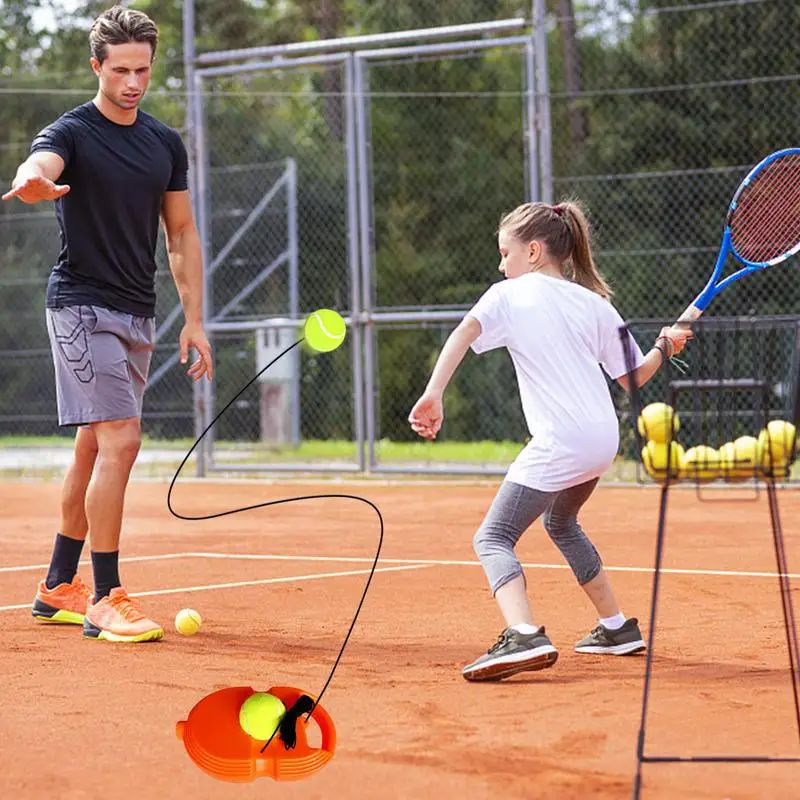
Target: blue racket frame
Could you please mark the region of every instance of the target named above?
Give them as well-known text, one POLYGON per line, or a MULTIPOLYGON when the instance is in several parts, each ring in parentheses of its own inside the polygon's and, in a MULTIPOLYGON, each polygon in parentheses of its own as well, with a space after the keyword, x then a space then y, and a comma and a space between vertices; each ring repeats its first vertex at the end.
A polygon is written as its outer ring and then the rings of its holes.
POLYGON ((731 236, 731 219, 743 191, 761 171, 780 158, 790 155, 800 155, 800 148, 785 148, 769 155, 756 165, 741 182, 732 199, 728 210, 720 249, 713 272, 706 285, 679 318, 677 322, 690 322, 699 317, 717 295, 733 282, 745 276, 783 262, 800 251, 800 240, 792 249, 777 257, 765 262, 752 262, 739 255, 733 246, 731 236), (746 266, 717 283, 729 253, 733 253, 734 257, 746 266))

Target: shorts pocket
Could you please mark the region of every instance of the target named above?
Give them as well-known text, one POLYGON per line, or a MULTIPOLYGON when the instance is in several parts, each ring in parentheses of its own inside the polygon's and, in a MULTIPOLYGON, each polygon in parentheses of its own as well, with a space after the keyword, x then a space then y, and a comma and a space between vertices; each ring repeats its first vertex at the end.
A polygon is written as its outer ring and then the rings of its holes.
POLYGON ((119 359, 121 360, 110 361, 98 366, 98 374, 118 380, 127 384, 131 384, 131 376, 130 367, 127 359, 119 359))
POLYGON ((155 347, 155 322, 154 318, 142 317, 133 317, 132 324, 134 335, 131 342, 131 349, 135 351, 153 351, 155 347))

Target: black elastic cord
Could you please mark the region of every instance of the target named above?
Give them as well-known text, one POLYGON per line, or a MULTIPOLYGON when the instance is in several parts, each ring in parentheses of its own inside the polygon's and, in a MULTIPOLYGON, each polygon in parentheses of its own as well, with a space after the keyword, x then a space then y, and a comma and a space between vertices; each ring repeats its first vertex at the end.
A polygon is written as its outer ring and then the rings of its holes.
POLYGON ((182 469, 199 443, 222 415, 258 378, 266 370, 295 347, 301 344, 304 339, 300 339, 277 356, 252 378, 226 405, 205 429, 188 452, 178 468, 172 480, 168 491, 167 504, 170 513, 182 520, 193 521, 213 519, 269 506, 306 500, 331 498, 350 499, 365 503, 375 510, 379 520, 380 532, 378 548, 372 566, 356 611, 338 655, 323 687, 314 701, 306 695, 302 695, 283 716, 279 725, 261 750, 262 754, 279 731, 286 750, 296 747, 296 723, 300 716, 307 713, 307 722, 327 689, 337 668, 355 625, 375 571, 382 547, 384 532, 384 521, 378 507, 368 499, 359 496, 343 494, 322 494, 282 499, 200 516, 186 516, 175 511, 172 506, 171 497, 174 486, 182 469))

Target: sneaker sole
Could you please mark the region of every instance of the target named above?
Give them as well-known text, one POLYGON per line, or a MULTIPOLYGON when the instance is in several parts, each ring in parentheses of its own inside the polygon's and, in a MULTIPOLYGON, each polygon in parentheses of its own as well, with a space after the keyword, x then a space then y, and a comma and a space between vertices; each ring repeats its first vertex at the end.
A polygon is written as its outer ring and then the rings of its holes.
POLYGON ((628 643, 610 646, 591 646, 575 647, 575 651, 579 653, 592 654, 629 655, 646 649, 646 644, 642 639, 628 643))
POLYGON ((80 613, 63 609, 58 609, 49 605, 38 599, 35 599, 31 613, 36 620, 48 623, 61 624, 83 624, 84 620, 84 615, 80 613))
POLYGON ((558 651, 553 646, 543 646, 534 650, 522 660, 507 661, 499 660, 482 664, 478 667, 467 671, 462 671, 462 676, 469 681, 496 681, 524 671, 539 671, 553 666, 558 658, 558 651))
POLYGON ((101 629, 86 620, 84 623, 83 636, 89 639, 120 643, 136 643, 152 641, 156 641, 163 638, 164 632, 161 628, 154 629, 143 633, 129 636, 117 634, 106 630, 101 629))

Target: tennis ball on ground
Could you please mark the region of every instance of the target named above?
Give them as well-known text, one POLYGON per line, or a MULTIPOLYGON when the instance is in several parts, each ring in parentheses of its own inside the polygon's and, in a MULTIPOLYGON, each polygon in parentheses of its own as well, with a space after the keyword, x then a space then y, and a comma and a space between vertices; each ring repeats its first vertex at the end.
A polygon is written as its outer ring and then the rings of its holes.
POLYGON ((755 475, 757 460, 757 440, 750 436, 742 436, 732 442, 725 443, 719 450, 720 468, 723 478, 734 481, 739 481, 755 475))
POLYGON ((672 435, 673 439, 679 429, 680 423, 678 416, 674 411, 672 407, 662 402, 648 404, 642 411, 638 420, 638 430, 644 439, 658 443, 665 443, 669 438, 670 425, 672 428, 672 435))
POLYGON ((247 734, 258 740, 268 741, 279 725, 286 709, 282 701, 270 693, 262 692, 253 694, 240 706, 239 719, 240 725, 247 734))
POLYGON ((794 424, 783 420, 773 420, 760 433, 757 441, 758 451, 757 456, 760 464, 768 474, 775 472, 784 472, 792 453, 796 433, 794 424))
POLYGON ((312 313, 306 320, 304 327, 304 335, 308 345, 318 352, 329 352, 339 347, 345 339, 346 333, 346 325, 343 318, 335 311, 328 309, 321 309, 312 313))
POLYGON ((199 613, 193 609, 185 608, 178 612, 175 619, 175 627, 177 631, 183 635, 188 636, 194 635, 200 628, 202 624, 202 619, 199 613))
POLYGON ((669 477, 675 479, 681 476, 684 457, 684 448, 676 441, 670 442, 670 452, 668 458, 668 446, 666 442, 649 441, 642 451, 642 459, 646 470, 651 477, 660 482, 665 480, 667 476, 668 462, 669 460, 669 477))
POLYGON ((706 445, 698 445, 686 451, 683 467, 683 476, 701 483, 708 483, 721 476, 719 451, 706 445))

